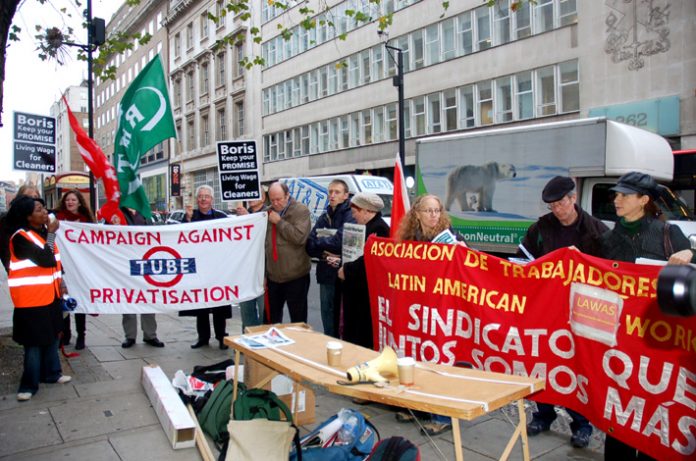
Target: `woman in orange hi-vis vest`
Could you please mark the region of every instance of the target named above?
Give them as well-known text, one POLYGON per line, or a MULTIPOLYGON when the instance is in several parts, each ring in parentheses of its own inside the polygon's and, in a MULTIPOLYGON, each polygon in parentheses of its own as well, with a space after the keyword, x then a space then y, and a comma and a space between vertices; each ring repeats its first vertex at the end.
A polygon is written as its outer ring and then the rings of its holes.
POLYGON ((67 383, 72 378, 62 374, 58 350, 59 334, 62 330, 63 320, 60 298, 63 289, 61 272, 60 253, 54 241, 59 222, 55 219, 51 220, 42 200, 24 196, 13 201, 6 219, 11 232, 8 283, 14 306, 13 321, 13 339, 24 347, 24 369, 17 396, 18 401, 28 401, 38 390, 40 382, 51 383, 67 383))

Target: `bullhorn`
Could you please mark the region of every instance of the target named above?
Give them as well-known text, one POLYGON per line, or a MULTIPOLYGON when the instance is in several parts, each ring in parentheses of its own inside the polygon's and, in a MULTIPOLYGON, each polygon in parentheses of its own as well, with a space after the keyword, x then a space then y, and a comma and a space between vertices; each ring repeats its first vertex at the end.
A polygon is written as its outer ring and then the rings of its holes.
POLYGON ((347 378, 350 383, 371 382, 384 382, 389 381, 382 375, 389 375, 396 376, 398 372, 397 369, 397 356, 395 351, 389 346, 385 346, 381 354, 376 358, 353 367, 347 370, 347 378))

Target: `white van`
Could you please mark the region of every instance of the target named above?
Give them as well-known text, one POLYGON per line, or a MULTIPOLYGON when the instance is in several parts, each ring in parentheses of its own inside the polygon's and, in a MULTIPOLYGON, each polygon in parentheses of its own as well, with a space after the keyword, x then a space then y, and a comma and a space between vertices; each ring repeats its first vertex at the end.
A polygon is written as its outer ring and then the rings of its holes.
POLYGON ((281 182, 287 184, 291 196, 308 207, 310 211, 313 225, 321 214, 323 214, 328 204, 328 186, 334 180, 339 179, 344 181, 348 186, 351 197, 358 192, 364 192, 375 193, 381 197, 385 205, 382 214, 389 225, 390 221, 393 193, 393 184, 389 179, 377 176, 361 175, 329 175, 322 176, 291 178, 281 178, 281 182))

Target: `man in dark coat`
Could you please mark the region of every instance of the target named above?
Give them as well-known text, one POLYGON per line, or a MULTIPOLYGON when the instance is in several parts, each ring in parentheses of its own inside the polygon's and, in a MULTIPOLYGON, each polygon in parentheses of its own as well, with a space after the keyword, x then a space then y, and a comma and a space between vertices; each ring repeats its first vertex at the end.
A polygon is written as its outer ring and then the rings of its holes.
MULTIPOLYGON (((371 307, 366 270, 363 255, 351 262, 345 262, 338 272, 338 277, 343 280, 344 324, 343 339, 352 343, 373 349, 373 336, 371 307)), ((381 237, 389 237, 389 227, 382 218, 381 209, 385 206, 382 200, 377 194, 365 193, 357 193, 351 201, 351 212, 356 222, 365 226, 365 240, 372 234, 381 237)))
POLYGON ((341 253, 344 223, 355 223, 351 213, 349 198, 349 188, 345 181, 338 179, 331 181, 328 187, 329 203, 324 213, 320 216, 310 234, 306 246, 307 253, 312 257, 319 258, 316 270, 316 278, 320 288, 321 316, 324 332, 328 336, 338 337, 338 333, 340 298, 341 289, 336 276, 341 253))
MULTIPOLYGON (((213 314, 213 328, 221 350, 225 350, 229 347, 223 343, 226 335, 226 319, 231 318, 232 314, 230 305, 211 308, 204 308, 180 311, 179 316, 196 316, 196 326, 198 337, 196 343, 192 344, 190 348, 195 349, 208 345, 211 335, 209 314, 213 314)), ((201 185, 196 189, 197 209, 187 213, 184 219, 185 222, 194 222, 225 218, 228 216, 223 212, 212 208, 213 202, 214 192, 213 188, 207 185, 201 185)))
MULTIPOLYGON (((519 255, 534 259, 560 248, 574 246, 584 253, 601 257, 601 235, 609 229, 600 221, 581 209, 576 203, 575 183, 568 177, 556 176, 547 183, 542 192, 542 198, 551 212, 543 216, 529 228, 520 246, 519 255)), ((572 420, 570 427, 572 432, 571 443, 576 449, 588 446, 593 429, 587 418, 572 410, 566 409, 572 420)), ((538 412, 533 413, 533 418, 527 427, 528 435, 533 436, 550 429, 550 426, 557 416, 553 405, 537 403, 538 412)))

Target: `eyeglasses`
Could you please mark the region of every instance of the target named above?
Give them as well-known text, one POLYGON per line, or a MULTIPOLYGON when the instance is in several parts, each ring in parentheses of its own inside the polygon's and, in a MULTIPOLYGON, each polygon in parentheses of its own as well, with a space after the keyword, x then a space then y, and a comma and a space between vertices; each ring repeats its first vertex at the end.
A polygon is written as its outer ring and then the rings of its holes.
POLYGON ((427 209, 423 209, 419 210, 420 212, 432 215, 438 215, 442 213, 442 210, 440 209, 429 208, 427 209))
POLYGON ((569 202, 569 198, 568 196, 564 196, 563 198, 555 202, 549 203, 547 204, 547 208, 550 210, 557 209, 565 206, 569 202))

